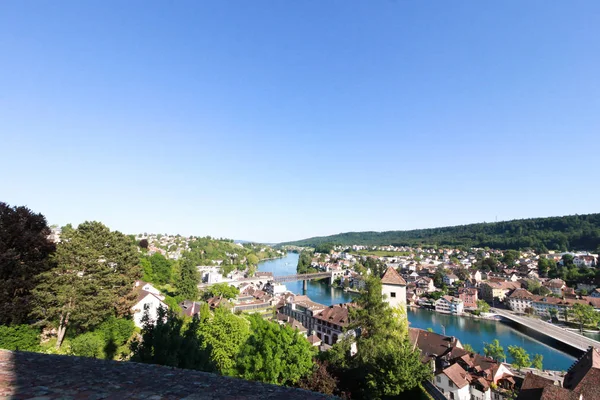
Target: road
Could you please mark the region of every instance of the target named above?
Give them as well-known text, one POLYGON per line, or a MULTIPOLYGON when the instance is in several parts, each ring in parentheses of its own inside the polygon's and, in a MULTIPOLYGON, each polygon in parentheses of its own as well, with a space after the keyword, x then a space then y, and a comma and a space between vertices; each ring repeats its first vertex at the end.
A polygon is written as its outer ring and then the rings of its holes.
POLYGON ((509 319, 524 326, 528 327, 544 334, 554 339, 578 349, 585 352, 590 346, 600 348, 600 342, 567 330, 544 321, 528 317, 523 317, 506 310, 492 308, 491 311, 501 316, 509 319))

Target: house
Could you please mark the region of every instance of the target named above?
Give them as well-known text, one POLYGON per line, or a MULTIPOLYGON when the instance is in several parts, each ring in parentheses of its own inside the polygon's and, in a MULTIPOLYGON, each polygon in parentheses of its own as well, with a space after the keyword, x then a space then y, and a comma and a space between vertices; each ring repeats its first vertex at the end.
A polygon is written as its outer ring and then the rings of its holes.
POLYGON ((537 297, 525 289, 520 288, 515 290, 508 296, 507 301, 508 307, 513 311, 520 313, 525 313, 529 310, 533 310, 533 302, 537 297))
POLYGON ((463 287, 458 290, 459 297, 463 302, 465 308, 472 309, 476 309, 477 307, 478 296, 478 292, 475 288, 471 288, 463 287))
POLYGON ((444 369, 435 375, 434 385, 449 399, 458 400, 470 400, 470 387, 468 378, 468 374, 457 362, 444 369))
POLYGON ((495 300, 503 301, 506 297, 511 291, 521 287, 521 284, 518 282, 504 281, 486 281, 481 284, 481 290, 482 298, 487 301, 491 302, 495 300))
POLYGON ((281 312, 299 321, 306 328, 308 333, 311 334, 316 331, 316 321, 314 318, 315 315, 325 309, 327 306, 314 302, 307 296, 303 295, 296 295, 289 298, 284 307, 281 308, 281 312))
POLYGON ((385 301, 388 302, 391 307, 406 307, 406 287, 407 283, 397 271, 397 270, 392 267, 388 267, 381 279, 382 289, 382 294, 385 295, 385 301))
POLYGON ((471 274, 471 279, 473 279, 477 282, 480 282, 482 279, 482 275, 480 271, 478 270, 471 274))
POLYGON ((591 294, 590 296, 594 298, 600 298, 600 288, 596 288, 591 294))
POLYGON ((200 312, 201 303, 188 300, 184 300, 183 302, 179 303, 179 307, 181 308, 181 313, 185 316, 192 317, 200 312))
POLYGON ((298 321, 291 317, 284 314, 280 312, 278 312, 276 317, 277 321, 280 325, 286 325, 299 332, 303 337, 307 337, 308 332, 306 328, 298 321))
POLYGON ((583 396, 583 400, 592 399, 600 399, 600 349, 590 347, 570 368, 565 376, 563 383, 563 387, 583 396))
POLYGON ((315 324, 314 324, 317 337, 322 340, 322 342, 328 345, 333 345, 344 336, 344 330, 348 327, 349 319, 349 304, 335 304, 337 305, 332 305, 315 314, 314 315, 315 324))
POLYGON ((156 294, 142 289, 142 287, 136 288, 137 296, 135 303, 131 310, 132 310, 134 322, 136 327, 141 328, 143 327, 143 322, 142 320, 147 309, 150 320, 155 321, 158 316, 158 310, 160 306, 166 309, 170 308, 163 302, 164 296, 162 299, 156 294))
POLYGON ((321 346, 322 342, 315 334, 308 336, 307 339, 312 345, 317 347, 321 346))
POLYGON ((446 274, 443 278, 443 283, 449 286, 455 285, 453 284, 460 279, 457 276, 453 274, 446 274))
POLYGON ((507 400, 511 398, 512 391, 516 388, 514 376, 505 364, 475 353, 470 353, 463 349, 459 340, 454 337, 449 337, 414 328, 409 328, 409 342, 421 351, 421 361, 431 365, 434 376, 433 384, 444 394, 447 399, 464 400, 507 400))
POLYGON ((590 347, 570 368, 564 378, 562 387, 557 384, 552 380, 527 372, 519 394, 516 400, 593 400, 600 399, 600 349, 590 347))
POLYGON ((151 283, 149 283, 139 280, 138 279, 135 283, 135 288, 140 288, 140 289, 153 294, 157 296, 159 299, 164 300, 165 296, 161 294, 159 290, 154 287, 151 283))
POLYGON ((440 312, 446 313, 455 314, 459 315, 463 313, 464 309, 464 305, 463 301, 459 298, 454 297, 446 295, 447 296, 443 296, 435 302, 435 311, 440 312))
POLYGON ((516 400, 583 400, 575 393, 556 384, 553 380, 527 372, 516 400))
POLYGON ((544 283, 544 287, 548 288, 552 293, 556 295, 561 296, 563 291, 566 286, 565 282, 561 279, 555 278, 557 279, 552 279, 544 283))
POLYGON ((424 277, 419 279, 415 282, 418 288, 427 293, 432 292, 436 290, 433 279, 428 277, 424 277))

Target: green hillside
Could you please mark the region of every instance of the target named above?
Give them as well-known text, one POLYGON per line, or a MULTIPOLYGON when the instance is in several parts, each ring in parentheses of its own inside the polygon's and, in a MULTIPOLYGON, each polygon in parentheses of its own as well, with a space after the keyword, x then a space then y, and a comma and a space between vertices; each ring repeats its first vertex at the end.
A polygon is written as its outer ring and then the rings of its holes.
POLYGON ((551 250, 596 250, 600 245, 600 213, 593 214, 516 220, 492 223, 481 223, 448 227, 402 231, 371 232, 351 232, 321 237, 315 237, 297 241, 283 243, 280 245, 314 246, 325 243, 333 243, 343 245, 386 245, 409 246, 448 246, 487 247, 501 249, 511 249, 534 248, 542 251, 551 250))

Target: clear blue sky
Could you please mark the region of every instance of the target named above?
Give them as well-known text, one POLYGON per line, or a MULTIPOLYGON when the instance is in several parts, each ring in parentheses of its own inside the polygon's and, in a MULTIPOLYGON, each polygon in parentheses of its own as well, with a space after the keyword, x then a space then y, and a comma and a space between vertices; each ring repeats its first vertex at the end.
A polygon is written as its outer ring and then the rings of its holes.
POLYGON ((518 218, 600 212, 600 1, 284 1, 0 1, 0 201, 28 206, 58 225, 96 219, 125 233, 147 232, 207 235, 273 242, 348 231, 409 229, 518 218))

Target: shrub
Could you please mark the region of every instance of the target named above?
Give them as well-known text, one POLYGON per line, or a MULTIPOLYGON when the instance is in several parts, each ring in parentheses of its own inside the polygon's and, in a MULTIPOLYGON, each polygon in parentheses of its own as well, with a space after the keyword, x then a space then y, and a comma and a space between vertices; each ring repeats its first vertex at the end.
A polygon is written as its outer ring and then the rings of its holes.
POLYGON ((100 325, 95 331, 97 333, 103 338, 105 342, 113 341, 118 346, 122 345, 127 342, 133 333, 135 326, 133 320, 111 317, 100 325))
POLYGON ((0 326, 0 348, 10 350, 33 351, 38 351, 40 347, 39 331, 38 330, 27 325, 18 325, 14 326, 0 326))
POLYGON ((99 358, 104 352, 103 350, 105 343, 101 335, 97 333, 93 332, 89 332, 78 336, 71 341, 70 345, 72 354, 78 356, 99 358))

